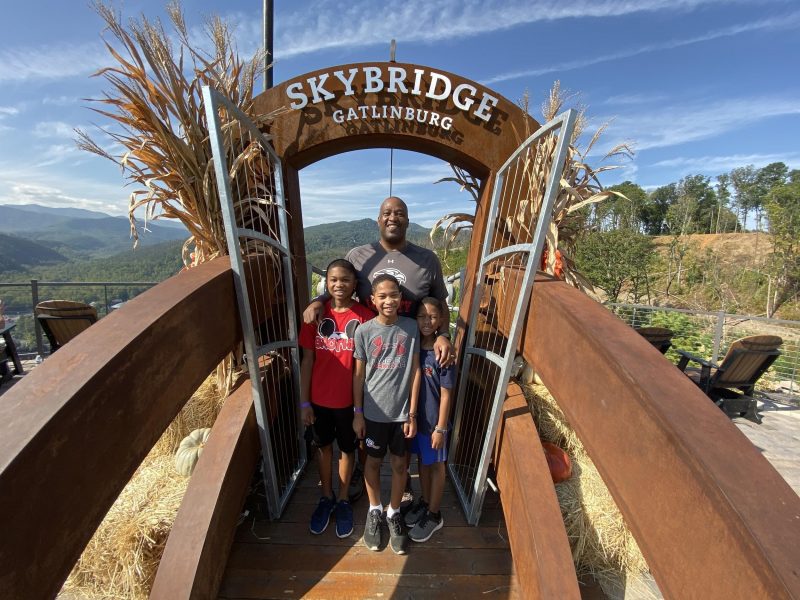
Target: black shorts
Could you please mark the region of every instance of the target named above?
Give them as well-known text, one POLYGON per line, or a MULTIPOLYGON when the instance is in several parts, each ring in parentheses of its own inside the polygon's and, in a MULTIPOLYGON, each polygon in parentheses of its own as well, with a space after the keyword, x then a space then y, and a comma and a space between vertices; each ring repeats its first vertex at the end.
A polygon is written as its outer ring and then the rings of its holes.
POLYGON ((369 456, 380 458, 385 457, 387 447, 391 454, 397 456, 405 456, 407 450, 406 441, 403 430, 404 422, 376 422, 365 418, 366 440, 365 438, 366 451, 369 456))
POLYGON ((352 407, 342 408, 331 408, 319 406, 312 403, 315 419, 313 426, 314 442, 318 447, 324 447, 330 445, 336 440, 341 451, 347 453, 351 453, 355 450, 357 442, 353 426, 353 419, 354 413, 352 407))

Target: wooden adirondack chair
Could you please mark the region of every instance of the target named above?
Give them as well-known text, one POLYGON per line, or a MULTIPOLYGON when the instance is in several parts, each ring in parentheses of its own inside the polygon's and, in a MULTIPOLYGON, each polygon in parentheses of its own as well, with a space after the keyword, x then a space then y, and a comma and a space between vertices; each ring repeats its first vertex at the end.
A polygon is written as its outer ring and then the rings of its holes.
POLYGON ((52 353, 97 321, 97 312, 95 308, 85 303, 63 300, 51 300, 38 303, 35 309, 35 315, 49 341, 52 353))
POLYGON ((708 361, 684 351, 677 350, 682 357, 677 366, 730 416, 743 416, 757 423, 762 423, 756 411, 757 403, 752 394, 757 381, 780 355, 778 348, 782 345, 782 338, 771 335, 758 335, 743 338, 732 343, 722 362, 718 364, 708 361), (700 364, 700 368, 687 368, 690 361, 700 364))
POLYGON ((669 329, 661 327, 644 327, 640 328, 635 328, 635 331, 645 338, 649 342, 659 350, 664 355, 672 345, 671 340, 674 335, 673 331, 669 329))

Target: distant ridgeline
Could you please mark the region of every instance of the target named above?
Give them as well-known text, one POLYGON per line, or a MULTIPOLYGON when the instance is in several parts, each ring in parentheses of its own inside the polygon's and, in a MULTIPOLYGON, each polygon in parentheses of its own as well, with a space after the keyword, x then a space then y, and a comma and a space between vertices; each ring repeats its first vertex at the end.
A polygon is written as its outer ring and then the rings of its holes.
MULTIPOLYGON (((312 226, 304 228, 305 244, 308 263, 323 270, 333 260, 337 258, 343 258, 351 248, 379 240, 379 234, 377 222, 371 219, 362 219, 355 221, 345 221, 312 226)), ((409 224, 407 236, 409 241, 425 247, 431 247, 429 236, 429 229, 414 223, 409 224)))

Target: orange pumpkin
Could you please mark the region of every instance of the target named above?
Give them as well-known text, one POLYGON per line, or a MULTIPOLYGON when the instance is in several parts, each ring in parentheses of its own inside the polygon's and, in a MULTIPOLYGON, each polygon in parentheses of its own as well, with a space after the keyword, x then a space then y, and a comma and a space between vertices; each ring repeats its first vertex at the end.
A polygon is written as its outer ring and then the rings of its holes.
POLYGON ((554 483, 558 483, 569 479, 571 475, 571 462, 567 453, 557 445, 549 442, 542 442, 542 445, 551 475, 554 483))

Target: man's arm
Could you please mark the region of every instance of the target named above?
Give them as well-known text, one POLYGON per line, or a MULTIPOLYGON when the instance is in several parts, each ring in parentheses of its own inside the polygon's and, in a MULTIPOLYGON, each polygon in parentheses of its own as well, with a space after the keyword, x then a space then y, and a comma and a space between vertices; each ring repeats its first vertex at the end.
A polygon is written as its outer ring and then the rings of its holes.
POLYGON ((454 364, 456 358, 450 335, 449 322, 450 324, 450 311, 446 299, 441 299, 442 307, 444 311, 443 326, 439 328, 436 339, 434 343, 434 355, 440 367, 445 368, 454 364))
POLYGON ((448 294, 444 279, 440 261, 435 253, 431 252, 432 256, 431 263, 429 267, 433 272, 433 276, 429 292, 430 295, 441 301, 443 312, 443 326, 439 328, 434 345, 434 355, 440 367, 445 368, 451 366, 455 361, 455 355, 452 343, 450 339, 450 312, 447 300, 448 294))
POLYGON ((363 395, 365 379, 365 362, 359 359, 355 359, 355 365, 353 379, 353 401, 354 411, 353 428, 358 438, 363 439, 365 435, 365 422, 363 412, 363 395))
POLYGON ((301 418, 304 425, 308 426, 314 424, 314 415, 310 400, 311 379, 315 357, 314 349, 302 348, 302 356, 300 368, 300 398, 301 418))

